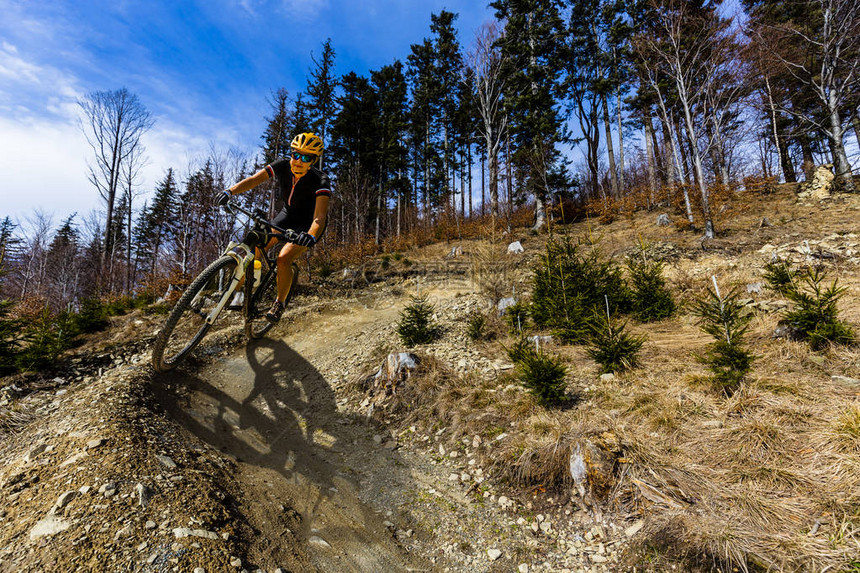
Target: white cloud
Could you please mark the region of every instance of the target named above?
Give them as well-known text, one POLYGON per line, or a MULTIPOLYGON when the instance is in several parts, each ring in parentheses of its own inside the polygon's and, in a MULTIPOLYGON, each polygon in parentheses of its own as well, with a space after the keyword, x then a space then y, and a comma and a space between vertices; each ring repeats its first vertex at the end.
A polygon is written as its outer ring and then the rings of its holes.
POLYGON ((63 217, 75 211, 83 213, 99 206, 100 202, 97 192, 87 179, 85 152, 87 144, 80 130, 73 123, 26 122, 0 117, 0 131, 4 134, 0 141, 0 190, 3 214, 22 219, 37 208, 63 217))

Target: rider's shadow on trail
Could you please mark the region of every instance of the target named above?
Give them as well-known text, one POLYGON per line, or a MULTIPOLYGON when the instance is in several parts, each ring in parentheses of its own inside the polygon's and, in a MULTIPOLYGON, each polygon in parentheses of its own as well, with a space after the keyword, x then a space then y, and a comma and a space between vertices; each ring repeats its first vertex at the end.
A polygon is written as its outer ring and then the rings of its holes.
POLYGON ((244 462, 272 469, 292 480, 306 479, 318 486, 321 494, 334 487, 337 468, 322 458, 328 452, 343 451, 347 439, 337 435, 338 428, 349 421, 349 417, 338 413, 334 394, 329 384, 315 367, 283 341, 267 339, 247 345, 244 359, 239 356, 227 358, 206 369, 206 380, 194 373, 181 371, 164 375, 163 381, 195 391, 189 408, 177 404, 175 393, 161 392, 163 406, 190 431, 205 441, 244 462))

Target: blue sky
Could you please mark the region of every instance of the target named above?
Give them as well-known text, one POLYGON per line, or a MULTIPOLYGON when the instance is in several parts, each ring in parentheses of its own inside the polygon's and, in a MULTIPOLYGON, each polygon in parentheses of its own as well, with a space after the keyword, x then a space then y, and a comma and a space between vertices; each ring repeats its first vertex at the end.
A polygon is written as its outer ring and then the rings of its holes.
POLYGON ((0 0, 0 183, 0 215, 23 221, 38 208, 53 216, 56 222, 76 211, 82 216, 102 206, 96 190, 87 179, 87 162, 92 153, 79 129, 77 99, 92 91, 128 87, 152 113, 157 123, 143 139, 150 160, 142 175, 142 190, 151 190, 169 166, 182 173, 187 165, 214 148, 234 147, 254 153, 270 110, 267 99, 273 91, 283 86, 292 94, 304 90, 312 53, 319 55, 323 41, 330 37, 336 53, 336 71, 339 75, 352 70, 362 74, 408 56, 409 46, 429 36, 430 15, 446 9, 459 14, 457 25, 462 46, 469 46, 476 30, 493 15, 482 0, 335 0, 71 1, 0 0))

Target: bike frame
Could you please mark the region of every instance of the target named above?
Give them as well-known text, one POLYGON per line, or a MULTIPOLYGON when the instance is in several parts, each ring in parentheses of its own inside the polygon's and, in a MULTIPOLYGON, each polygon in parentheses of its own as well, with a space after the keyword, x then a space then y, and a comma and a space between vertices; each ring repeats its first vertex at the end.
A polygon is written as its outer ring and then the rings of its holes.
POLYGON ((218 303, 210 312, 206 317, 205 322, 210 325, 216 320, 246 274, 246 270, 256 257, 254 250, 247 245, 243 243, 230 242, 222 255, 226 255, 235 259, 237 263, 237 267, 232 276, 231 283, 218 303), (236 249, 240 249, 245 252, 245 256, 240 256, 236 249))
MULTIPOLYGON (((234 293, 256 258, 256 249, 260 248, 263 252, 263 247, 253 247, 243 242, 230 241, 222 256, 226 255, 235 259, 238 264, 231 280, 231 284, 216 306, 210 311, 205 320, 207 324, 213 324, 234 293), (237 250, 243 251, 245 255, 240 255, 237 250)), ((226 204, 224 209, 238 211, 244 214, 265 232, 265 246, 273 237, 286 242, 292 242, 298 237, 298 233, 290 229, 284 229, 275 225, 263 216, 262 211, 254 212, 248 210, 231 201, 226 204), (273 233, 268 229, 274 229, 279 232, 273 233)), ((263 256, 269 269, 277 267, 264 251, 263 256)))

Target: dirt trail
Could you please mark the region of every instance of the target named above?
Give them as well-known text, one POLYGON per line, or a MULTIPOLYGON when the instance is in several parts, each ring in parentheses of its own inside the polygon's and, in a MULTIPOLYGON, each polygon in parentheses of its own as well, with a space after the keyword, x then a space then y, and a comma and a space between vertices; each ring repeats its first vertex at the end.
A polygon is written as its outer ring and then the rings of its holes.
POLYGON ((308 320, 277 328, 270 337, 214 363, 195 373, 176 373, 165 379, 165 383, 191 389, 187 403, 177 404, 166 391, 164 405, 188 430, 238 461, 243 510, 259 533, 249 555, 259 567, 270 570, 289 563, 295 570, 346 571, 430 571, 436 568, 417 555, 412 546, 422 533, 413 533, 408 516, 395 505, 375 508, 365 501, 373 488, 389 491, 392 505, 406 500, 395 492, 433 479, 418 473, 392 448, 385 448, 369 423, 338 410, 331 372, 332 367, 356 355, 361 332, 378 331, 395 322, 403 302, 399 300, 368 312, 357 302, 342 311, 331 311, 315 318, 316 331, 308 320), (395 535, 395 521, 402 538, 395 535))

